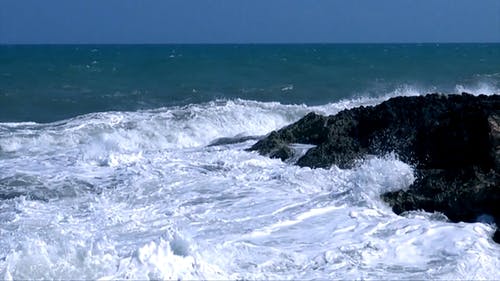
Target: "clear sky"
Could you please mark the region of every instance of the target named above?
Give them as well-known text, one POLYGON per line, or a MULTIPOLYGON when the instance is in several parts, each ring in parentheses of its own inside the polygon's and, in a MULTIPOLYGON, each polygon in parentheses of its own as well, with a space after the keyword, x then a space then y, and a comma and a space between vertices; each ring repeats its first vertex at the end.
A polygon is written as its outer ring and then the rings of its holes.
POLYGON ((0 0, 0 43, 228 43, 281 43, 340 42, 500 42, 500 0, 0 0))

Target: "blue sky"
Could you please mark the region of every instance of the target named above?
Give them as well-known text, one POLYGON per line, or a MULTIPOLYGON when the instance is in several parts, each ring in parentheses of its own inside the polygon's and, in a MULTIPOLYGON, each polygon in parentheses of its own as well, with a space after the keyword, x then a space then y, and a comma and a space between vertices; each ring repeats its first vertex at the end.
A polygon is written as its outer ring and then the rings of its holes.
POLYGON ((335 42, 500 42, 500 0, 251 0, 65 0, 0 0, 0 43, 228 43, 284 43, 335 42))

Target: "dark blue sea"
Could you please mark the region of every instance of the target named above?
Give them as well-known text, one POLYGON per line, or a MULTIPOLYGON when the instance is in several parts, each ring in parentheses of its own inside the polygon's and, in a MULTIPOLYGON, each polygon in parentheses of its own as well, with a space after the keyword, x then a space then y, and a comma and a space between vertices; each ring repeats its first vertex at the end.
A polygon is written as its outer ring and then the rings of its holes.
MULTIPOLYGON (((132 279, 233 280, 291 279, 500 279, 500 247, 491 240, 494 226, 483 223, 450 223, 441 213, 411 212, 398 216, 378 197, 382 192, 407 188, 414 180, 413 168, 393 154, 364 159, 353 169, 316 169, 304 168, 246 151, 258 138, 295 121, 312 111, 322 114, 333 114, 352 107, 374 105, 395 96, 414 96, 434 92, 447 93, 500 94, 500 44, 307 44, 303 45, 22 45, 0 46, 0 279, 132 279)), ((308 150, 308 146, 297 144, 298 149, 308 150)))

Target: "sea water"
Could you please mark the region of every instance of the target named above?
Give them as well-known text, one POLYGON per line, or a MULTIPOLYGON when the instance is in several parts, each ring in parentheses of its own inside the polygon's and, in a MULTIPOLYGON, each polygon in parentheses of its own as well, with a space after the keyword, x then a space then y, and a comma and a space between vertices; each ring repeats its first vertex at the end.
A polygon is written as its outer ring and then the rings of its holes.
MULTIPOLYGON (((425 45, 174 45, 138 46, 0 46, 0 279, 239 279, 500 279, 500 246, 490 239, 496 226, 486 223, 450 223, 443 214, 414 211, 398 216, 379 197, 383 192, 407 188, 415 180, 413 167, 392 154, 360 159, 353 169, 309 169, 246 151, 259 138, 299 119, 311 111, 328 115, 353 107, 374 105, 395 96, 414 96, 436 91, 449 93, 500 94, 500 44, 461 44, 425 45)), ((295 144, 294 149, 305 152, 310 146, 295 144)))

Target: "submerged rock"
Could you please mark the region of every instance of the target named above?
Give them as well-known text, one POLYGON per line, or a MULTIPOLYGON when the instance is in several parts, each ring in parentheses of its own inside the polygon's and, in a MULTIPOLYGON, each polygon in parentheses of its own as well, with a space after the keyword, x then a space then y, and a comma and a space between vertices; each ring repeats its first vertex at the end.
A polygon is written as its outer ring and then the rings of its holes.
POLYGON ((236 136, 234 137, 225 137, 219 138, 213 141, 208 145, 209 147, 214 146, 218 146, 229 145, 233 144, 240 143, 250 140, 256 140, 260 138, 259 136, 236 136))
MULTIPOLYGON (((460 95, 448 95, 434 94, 412 97, 396 97, 375 106, 361 107, 342 111, 333 116, 321 116, 314 113, 309 114, 297 122, 270 134, 249 149, 284 160, 292 157, 289 146, 292 142, 316 145, 297 160, 296 165, 312 167, 327 167, 334 165, 344 168, 351 168, 357 159, 363 158, 366 154, 380 155, 393 152, 399 155, 400 159, 415 166, 418 179, 407 190, 385 193, 381 197, 389 203, 397 214, 411 210, 437 211, 446 214, 450 220, 471 222, 483 215, 491 215, 495 220, 496 224, 500 226, 500 209, 495 206, 500 203, 500 95, 476 96, 464 93, 460 95)), ((497 230, 495 242, 499 235, 497 230)))

